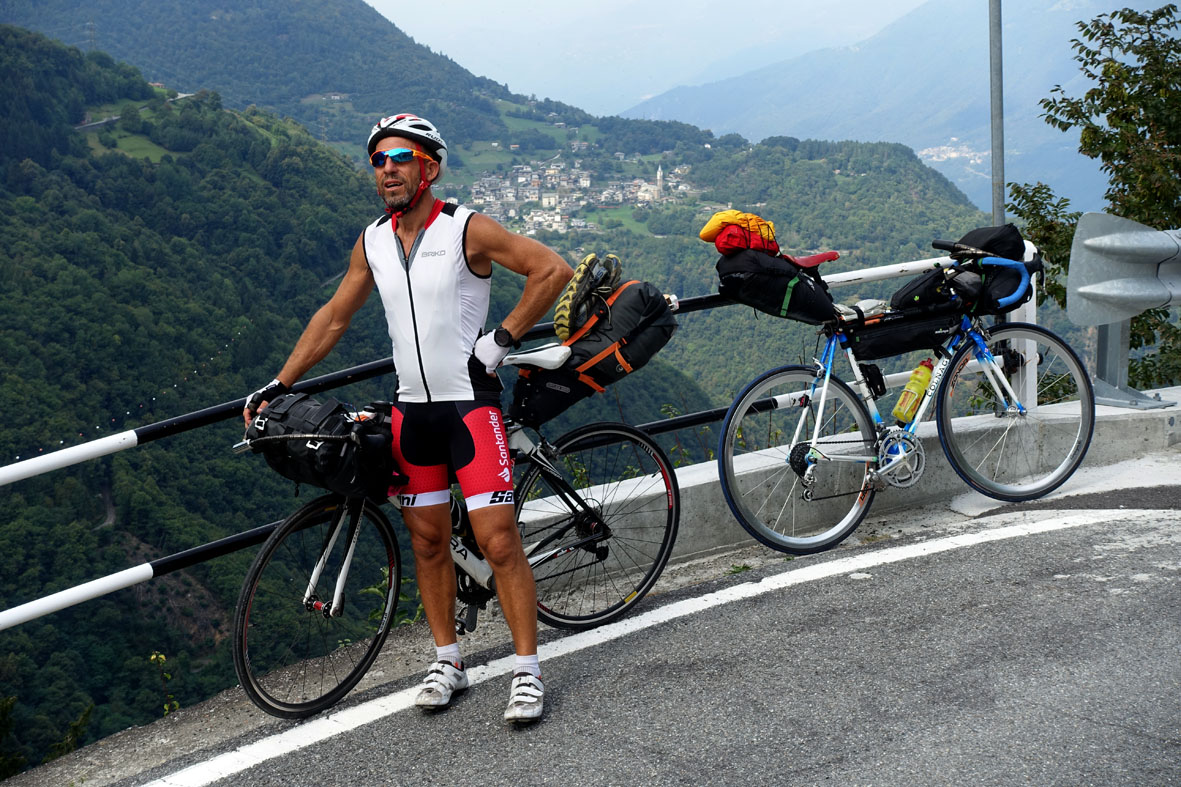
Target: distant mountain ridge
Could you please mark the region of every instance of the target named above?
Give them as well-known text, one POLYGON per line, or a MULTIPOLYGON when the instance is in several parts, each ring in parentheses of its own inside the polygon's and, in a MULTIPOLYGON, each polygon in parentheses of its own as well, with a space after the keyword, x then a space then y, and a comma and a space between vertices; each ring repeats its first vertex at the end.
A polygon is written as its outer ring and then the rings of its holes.
MULTIPOLYGON (((991 189, 988 4, 977 0, 931 0, 859 45, 811 53, 709 85, 676 88, 622 113, 626 117, 684 121, 721 134, 735 132, 755 140, 770 136, 900 142, 914 148, 925 162, 942 172, 982 208, 989 207, 991 189)), ((1026 0, 1005 4, 1002 12, 1004 69, 1005 177, 1008 182, 1048 182, 1082 209, 1100 210, 1105 181, 1096 163, 1077 154, 1077 138, 1050 128, 1041 118, 1038 103, 1058 83, 1074 96, 1086 90, 1070 48, 1070 40, 1079 34, 1074 23, 1113 9, 1101 0, 1026 0)), ((1119 4, 1148 8, 1161 3, 1128 2, 1119 4)))

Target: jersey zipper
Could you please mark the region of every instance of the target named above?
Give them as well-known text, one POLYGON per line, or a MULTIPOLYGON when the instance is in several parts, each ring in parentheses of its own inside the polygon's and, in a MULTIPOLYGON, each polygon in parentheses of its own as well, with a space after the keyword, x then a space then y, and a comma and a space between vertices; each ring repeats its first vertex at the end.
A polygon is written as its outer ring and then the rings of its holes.
POLYGON ((416 236, 408 258, 405 254, 401 242, 395 233, 395 245, 406 276, 407 290, 410 306, 416 353, 422 383, 428 402, 433 401, 426 376, 414 302, 413 289, 410 276, 410 267, 425 233, 425 229, 416 236))

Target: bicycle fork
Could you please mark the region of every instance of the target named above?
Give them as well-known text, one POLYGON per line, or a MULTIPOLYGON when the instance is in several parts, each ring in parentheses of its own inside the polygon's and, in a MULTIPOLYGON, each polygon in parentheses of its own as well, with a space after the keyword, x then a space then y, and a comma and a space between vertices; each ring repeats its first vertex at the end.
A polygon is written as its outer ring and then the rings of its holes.
POLYGON ((311 574, 303 598, 303 603, 306 609, 323 613, 325 617, 340 617, 343 613, 343 594, 360 531, 359 522, 365 501, 358 499, 346 499, 340 509, 340 514, 322 546, 319 559, 311 574), (316 587, 334 548, 346 517, 348 521, 347 550, 338 572, 332 600, 326 603, 318 598, 315 592, 316 587))

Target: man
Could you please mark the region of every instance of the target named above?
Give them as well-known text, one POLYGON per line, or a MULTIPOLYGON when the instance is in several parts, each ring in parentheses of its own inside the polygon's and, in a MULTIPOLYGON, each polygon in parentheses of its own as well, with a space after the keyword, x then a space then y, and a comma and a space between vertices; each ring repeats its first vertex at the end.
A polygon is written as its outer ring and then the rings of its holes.
POLYGON ((511 471, 499 402, 501 385, 494 371, 514 343, 547 312, 573 273, 568 263, 541 243, 509 232, 490 218, 436 199, 430 189, 446 169, 447 146, 435 126, 420 117, 402 114, 381 119, 369 133, 368 152, 386 214, 364 229, 353 248, 347 273, 332 298, 314 315, 276 379, 249 397, 243 415, 247 423, 270 399, 286 391, 333 348, 376 284, 386 312, 398 380, 397 399, 393 412, 393 450, 397 463, 410 479, 407 486, 394 490, 410 535, 424 611, 436 645, 436 659, 415 702, 423 708, 444 708, 468 683, 455 632, 456 581, 450 551, 449 478, 454 474, 465 498, 475 538, 493 570, 500 603, 518 655, 505 719, 516 723, 541 717, 544 693, 537 656, 536 590, 515 523, 511 471), (487 315, 493 262, 526 277, 522 298, 494 331, 482 332, 487 315))

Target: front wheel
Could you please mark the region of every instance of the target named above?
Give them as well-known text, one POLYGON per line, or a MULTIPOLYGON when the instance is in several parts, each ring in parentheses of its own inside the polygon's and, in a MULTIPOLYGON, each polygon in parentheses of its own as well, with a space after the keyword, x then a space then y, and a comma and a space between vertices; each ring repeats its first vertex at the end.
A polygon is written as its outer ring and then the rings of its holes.
POLYGON ((671 555, 679 523, 679 490, 673 469, 663 450, 643 431, 623 423, 599 423, 582 426, 562 436, 553 445, 554 453, 537 457, 522 476, 516 490, 518 526, 525 552, 533 569, 537 591, 539 620, 551 626, 581 630, 601 625, 626 613, 652 588, 671 555))
POLYGON ((395 534, 386 516, 373 502, 330 495, 311 501, 286 520, 265 541, 246 578, 236 607, 233 646, 234 665, 243 690, 260 709, 280 718, 302 718, 324 710, 343 698, 360 680, 376 658, 388 634, 394 614, 401 577, 400 555, 395 534))
POLYGON ((875 430, 872 418, 856 394, 844 382, 830 377, 826 393, 813 367, 787 366, 764 373, 741 391, 724 418, 718 453, 720 484, 727 503, 741 526, 762 544, 785 553, 803 555, 830 549, 850 535, 866 515, 874 495, 871 475, 876 465, 875 430))
POLYGON ((951 465, 964 481, 983 494, 1005 501, 1016 502, 1038 498, 1056 489, 1071 476, 1086 456, 1094 428, 1094 397, 1090 380, 1077 354, 1053 332, 1033 324, 1006 323, 987 330, 984 353, 970 335, 953 357, 938 394, 937 417, 940 442, 951 465))

